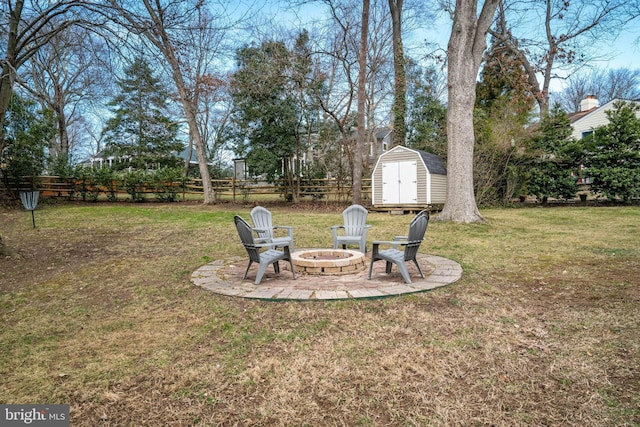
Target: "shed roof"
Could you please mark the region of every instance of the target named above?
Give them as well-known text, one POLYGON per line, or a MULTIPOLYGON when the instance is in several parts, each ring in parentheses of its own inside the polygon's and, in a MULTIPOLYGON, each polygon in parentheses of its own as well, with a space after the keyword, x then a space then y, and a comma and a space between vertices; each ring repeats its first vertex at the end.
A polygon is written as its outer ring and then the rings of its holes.
POLYGON ((381 154, 378 159, 374 169, 376 169, 384 157, 396 151, 404 151, 419 155, 423 163, 431 174, 443 175, 447 175, 445 162, 438 155, 424 151, 403 146, 398 145, 381 154))
POLYGON ((419 153, 422 158, 430 173, 434 174, 443 175, 447 175, 446 168, 444 161, 438 156, 432 153, 430 153, 420 150, 414 150, 419 153))

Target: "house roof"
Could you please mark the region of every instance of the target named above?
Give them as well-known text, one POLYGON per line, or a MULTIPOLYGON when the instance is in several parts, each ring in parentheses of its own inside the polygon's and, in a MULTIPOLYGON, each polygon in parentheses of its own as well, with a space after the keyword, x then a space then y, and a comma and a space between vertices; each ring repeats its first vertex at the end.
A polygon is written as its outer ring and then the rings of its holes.
POLYGON ((606 103, 602 105, 597 107, 593 107, 585 111, 581 111, 573 113, 567 115, 570 120, 572 124, 583 119, 583 118, 599 111, 605 111, 611 109, 614 103, 623 101, 625 102, 636 103, 640 104, 640 100, 632 100, 617 98, 612 100, 611 100, 606 103))
MULTIPOLYGON (((97 161, 101 159, 115 158, 115 156, 110 156, 104 157, 104 149, 94 154, 84 160, 81 161, 80 164, 90 164, 94 161, 97 161)), ((185 148, 179 152, 173 152, 176 156, 183 160, 187 160, 188 152, 187 148, 185 148)), ((197 153, 195 146, 191 152, 190 164, 198 164, 197 153)), ((124 159, 130 156, 123 156, 124 159)), ((209 164, 214 164, 210 162, 209 164)))
POLYGON ((393 131, 392 128, 388 127, 383 127, 375 130, 376 139, 383 139, 393 131))
POLYGON ((570 121, 570 123, 573 123, 579 120, 585 116, 591 113, 599 108, 600 107, 591 107, 593 108, 583 111, 581 111, 568 114, 567 115, 570 121))
POLYGON ((614 99, 598 107, 592 108, 586 111, 579 112, 568 115, 573 131, 572 135, 575 139, 579 139, 583 137, 585 132, 590 132, 599 127, 610 123, 606 113, 609 110, 613 109, 616 103, 622 101, 634 103, 638 103, 638 101, 619 99, 614 99))
MULTIPOLYGON (((190 164, 198 164, 197 153, 195 146, 191 151, 191 156, 189 160, 190 164)), ((177 156, 184 160, 186 160, 188 155, 188 150, 189 149, 185 148, 177 154, 177 156)))

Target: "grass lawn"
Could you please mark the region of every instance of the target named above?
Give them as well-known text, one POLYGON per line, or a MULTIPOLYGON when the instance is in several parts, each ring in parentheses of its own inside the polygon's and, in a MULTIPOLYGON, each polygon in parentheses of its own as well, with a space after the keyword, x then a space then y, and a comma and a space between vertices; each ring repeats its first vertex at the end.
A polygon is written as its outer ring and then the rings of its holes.
MULTIPOLYGON (((31 215, 23 210, 0 210, 0 235, 18 255, 0 259, 0 403, 70 404, 72 426, 185 426, 189 425, 332 426, 635 426, 640 425, 640 207, 574 207, 483 210, 487 223, 471 225, 431 222, 421 252, 452 258, 464 267, 463 278, 452 285, 424 293, 373 300, 294 302, 268 302, 218 296, 189 283, 190 273, 211 260, 244 254, 231 219, 238 213, 248 219, 251 206, 224 204, 210 207, 199 204, 48 204, 35 211, 37 229, 32 228, 31 215)), ((328 246, 331 242, 330 226, 341 223, 341 207, 270 207, 277 225, 294 225, 297 248, 328 246)), ((405 233, 411 216, 369 213, 370 242, 405 233)))

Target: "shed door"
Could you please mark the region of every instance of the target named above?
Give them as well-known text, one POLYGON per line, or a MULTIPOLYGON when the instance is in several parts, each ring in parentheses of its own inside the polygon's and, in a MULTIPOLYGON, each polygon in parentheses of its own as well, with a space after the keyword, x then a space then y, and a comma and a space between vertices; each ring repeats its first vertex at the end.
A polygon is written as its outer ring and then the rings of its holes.
POLYGON ((417 203, 417 161, 400 161, 402 162, 382 163, 382 204, 413 204, 417 203))

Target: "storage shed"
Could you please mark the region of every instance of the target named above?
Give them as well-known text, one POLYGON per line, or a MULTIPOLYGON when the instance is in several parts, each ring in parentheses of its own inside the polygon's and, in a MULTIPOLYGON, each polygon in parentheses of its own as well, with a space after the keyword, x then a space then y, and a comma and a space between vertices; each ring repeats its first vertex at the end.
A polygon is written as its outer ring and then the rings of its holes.
POLYGON ((401 146, 397 146, 380 155, 374 168, 372 176, 372 201, 374 207, 423 207, 434 204, 443 204, 446 198, 447 178, 445 165, 442 159, 434 154, 401 146))

